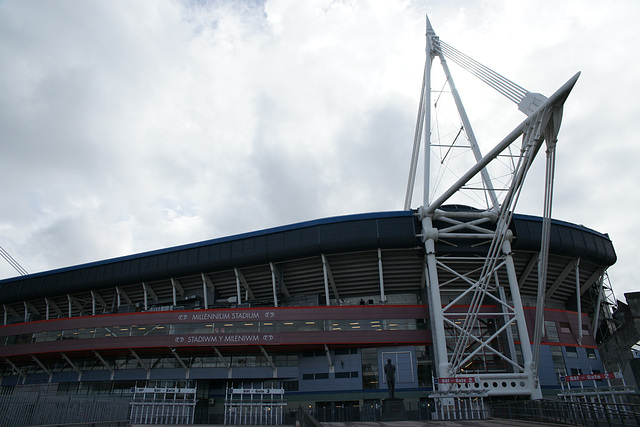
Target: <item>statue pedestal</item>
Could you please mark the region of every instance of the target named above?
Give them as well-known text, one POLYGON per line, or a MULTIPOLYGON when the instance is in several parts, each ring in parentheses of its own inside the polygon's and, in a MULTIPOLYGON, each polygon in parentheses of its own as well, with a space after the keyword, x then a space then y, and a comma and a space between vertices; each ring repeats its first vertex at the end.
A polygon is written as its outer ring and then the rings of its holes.
POLYGON ((403 399, 393 397, 395 398, 388 398, 383 400, 382 421, 403 421, 407 420, 407 416, 405 410, 403 399))

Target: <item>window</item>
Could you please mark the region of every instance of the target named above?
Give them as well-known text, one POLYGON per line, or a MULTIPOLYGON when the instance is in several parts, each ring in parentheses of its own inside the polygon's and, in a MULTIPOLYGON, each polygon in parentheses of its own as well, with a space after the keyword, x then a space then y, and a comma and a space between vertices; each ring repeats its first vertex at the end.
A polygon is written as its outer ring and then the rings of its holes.
POLYGON ((566 353, 568 358, 576 358, 578 357, 577 350, 575 347, 565 347, 566 353))
POLYGON ((337 355, 335 356, 340 355, 357 354, 357 349, 355 348, 347 349, 349 348, 338 348, 334 350, 334 354, 337 355))
POLYGON ((563 333, 571 333, 571 328, 569 323, 567 322, 559 322, 560 330, 563 333))
POLYGON ((357 371, 354 371, 350 372, 339 372, 335 373, 335 377, 336 379, 343 378, 357 378, 359 377, 359 373, 357 371))
POLYGON ((317 379, 315 380, 322 379, 327 379, 329 378, 329 374, 327 373, 317 373, 315 374, 303 374, 303 380, 312 380, 317 379))
POLYGON ((582 326, 582 334, 583 336, 587 335, 586 336, 590 335, 589 329, 588 325, 584 324, 582 326))
POLYGON ((586 354, 588 359, 597 359, 596 352, 596 350, 592 348, 586 348, 586 354))
POLYGON ((546 335, 548 341, 553 342, 559 342, 558 331, 557 333, 556 325, 554 321, 545 321, 544 323, 545 327, 546 335))

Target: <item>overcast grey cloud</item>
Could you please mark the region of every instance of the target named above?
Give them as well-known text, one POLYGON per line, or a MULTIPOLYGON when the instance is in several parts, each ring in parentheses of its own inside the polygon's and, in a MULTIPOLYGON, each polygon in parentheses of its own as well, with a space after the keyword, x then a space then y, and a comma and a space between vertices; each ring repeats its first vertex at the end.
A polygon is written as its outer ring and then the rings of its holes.
MULTIPOLYGON (((424 62, 425 13, 442 39, 529 90, 549 95, 577 71, 583 72, 566 105, 558 149, 554 216, 610 234, 620 259, 610 272, 616 296, 638 289, 634 272, 640 250, 640 234, 633 225, 640 203, 635 186, 639 179, 640 147, 636 140, 640 61, 638 54, 640 4, 636 1, 471 0, 467 1, 211 1, 0 1, 0 164, 5 182, 0 207, 0 242, 30 273, 322 217, 372 211, 402 209, 424 62)), ((514 105, 453 65, 452 71, 483 149, 496 143, 524 118, 514 105)), ((542 159, 537 160, 518 211, 536 215, 542 214, 542 159)), ((17 275, 4 261, 0 266, 0 278, 17 275)))

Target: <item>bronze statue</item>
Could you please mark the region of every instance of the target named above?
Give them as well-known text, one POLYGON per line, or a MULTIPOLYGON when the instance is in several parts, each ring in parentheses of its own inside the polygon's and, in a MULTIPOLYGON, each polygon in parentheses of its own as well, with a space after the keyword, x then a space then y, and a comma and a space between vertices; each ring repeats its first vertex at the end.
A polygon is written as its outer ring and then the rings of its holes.
POLYGON ((386 377, 387 385, 388 383, 389 394, 391 398, 395 398, 395 373, 396 369, 394 365, 391 363, 391 359, 387 359, 387 363, 384 367, 384 372, 386 377))

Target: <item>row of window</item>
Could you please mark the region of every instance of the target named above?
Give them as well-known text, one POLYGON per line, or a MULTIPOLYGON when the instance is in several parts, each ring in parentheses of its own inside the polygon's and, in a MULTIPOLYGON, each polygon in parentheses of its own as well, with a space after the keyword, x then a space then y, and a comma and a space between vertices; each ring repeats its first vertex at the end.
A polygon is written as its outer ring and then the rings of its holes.
POLYGON ((0 337, 0 345, 6 345, 55 341, 69 339, 78 339, 159 335, 187 335, 210 334, 249 333, 259 332, 264 333, 314 331, 355 331, 366 330, 370 331, 395 330, 408 330, 425 329, 426 325, 424 319, 391 319, 369 320, 353 320, 325 320, 303 321, 299 320, 283 321, 256 321, 176 324, 132 325, 70 329, 0 337))
MULTIPOLYGON (((302 380, 315 380, 328 379, 330 378, 329 373, 311 373, 309 374, 303 374, 302 380)), ((349 372, 337 372, 333 375, 335 379, 354 378, 359 378, 359 371, 351 371, 349 372)))
MULTIPOLYGON (((337 348, 333 350, 335 356, 344 355, 349 355, 358 354, 358 348, 337 348)), ((326 353, 325 350, 306 350, 308 351, 303 351, 302 356, 305 357, 326 357, 326 353)))

